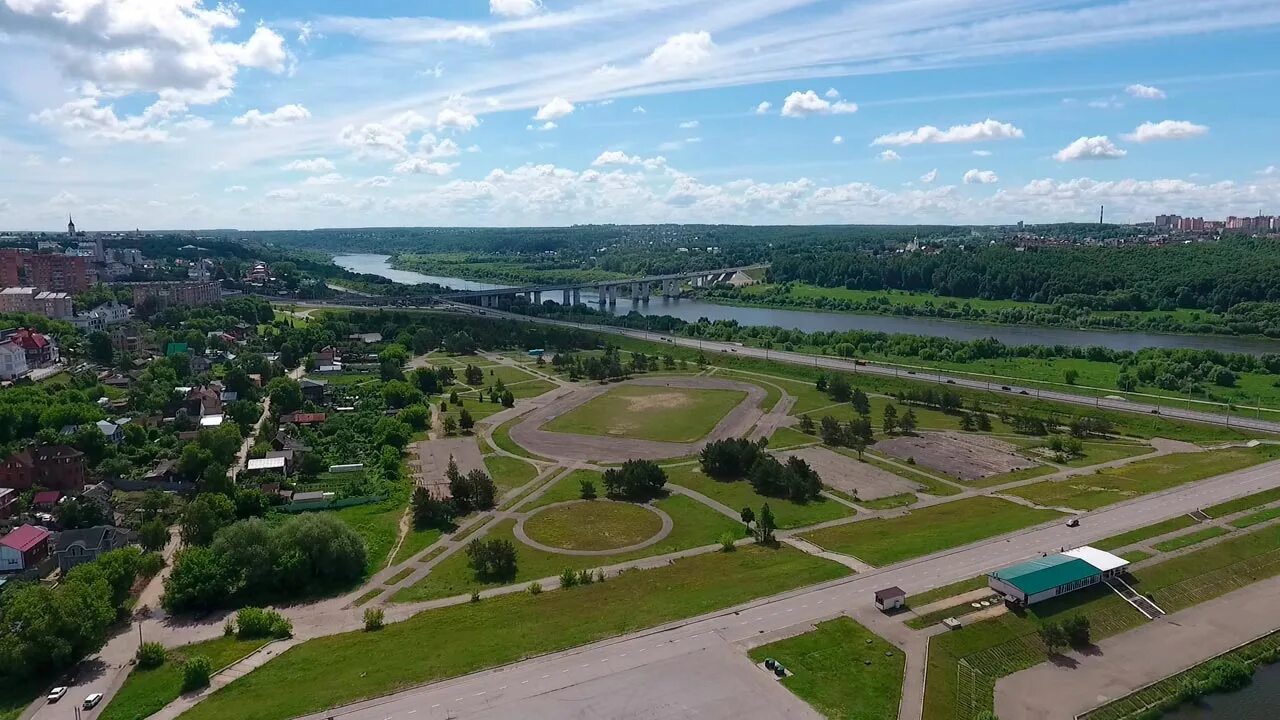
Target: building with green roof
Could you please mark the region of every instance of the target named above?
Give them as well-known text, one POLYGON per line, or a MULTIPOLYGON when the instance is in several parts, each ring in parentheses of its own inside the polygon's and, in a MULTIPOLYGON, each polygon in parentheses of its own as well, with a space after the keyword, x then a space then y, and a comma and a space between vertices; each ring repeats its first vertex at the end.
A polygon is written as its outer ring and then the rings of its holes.
POLYGON ((1086 546, 1061 553, 1033 559, 989 574, 988 579, 989 587, 1002 595, 1009 601, 1024 605, 1028 605, 1055 597, 1101 582, 1124 572, 1128 562, 1112 554, 1086 546))

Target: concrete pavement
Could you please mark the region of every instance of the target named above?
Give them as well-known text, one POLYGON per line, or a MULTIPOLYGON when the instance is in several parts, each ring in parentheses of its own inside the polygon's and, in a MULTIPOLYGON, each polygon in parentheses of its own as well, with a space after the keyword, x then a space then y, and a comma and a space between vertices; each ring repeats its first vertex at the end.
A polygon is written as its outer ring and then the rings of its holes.
MULTIPOLYGON (((577 718, 571 704, 547 701, 574 697, 582 687, 614 687, 641 669, 680 656, 719 657, 725 646, 748 642, 754 637, 824 620, 854 609, 870 607, 874 590, 896 584, 911 594, 955 582, 1061 547, 1080 545, 1221 501, 1275 486, 1280 462, 1273 462, 1159 494, 1149 495, 1086 515, 1077 529, 1057 523, 922 558, 655 629, 410 690, 377 701, 329 711, 314 717, 362 720, 505 717, 487 714, 495 707, 520 707, 536 698, 544 718, 577 718)), ((662 712, 663 693, 649 693, 647 702, 618 709, 612 717, 667 717, 662 712)))

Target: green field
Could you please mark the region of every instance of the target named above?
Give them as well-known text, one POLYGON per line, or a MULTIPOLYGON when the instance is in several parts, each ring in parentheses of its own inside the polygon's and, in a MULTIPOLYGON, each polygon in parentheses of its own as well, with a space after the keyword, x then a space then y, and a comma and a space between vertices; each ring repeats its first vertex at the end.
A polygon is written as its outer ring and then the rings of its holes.
POLYGON ((979 589, 988 587, 987 575, 981 575, 973 578, 967 579, 928 591, 908 596, 907 601, 908 607, 917 608, 942 600, 970 592, 979 589))
POLYGON ((857 512, 849 507, 835 501, 820 497, 807 503, 798 503, 787 499, 762 496, 745 480, 727 482, 715 480, 702 473, 697 464, 674 467, 667 470, 670 483, 684 487, 712 498, 734 510, 750 507, 758 514, 762 505, 768 503, 779 528, 787 529, 801 527, 853 515, 857 512))
POLYGON ((1156 537, 1177 531, 1197 524, 1196 520, 1188 515, 1181 515, 1171 519, 1109 537, 1091 544, 1094 548, 1110 551, 1156 537))
POLYGON ((1230 529, 1216 526, 1211 526, 1200 530, 1182 535, 1154 544, 1153 547, 1160 552, 1170 552, 1192 546, 1211 539, 1219 537, 1228 533, 1230 529))
POLYGON ((750 658, 757 663, 773 657, 794 674, 782 680, 782 684, 825 716, 834 720, 893 720, 897 718, 904 672, 905 657, 901 651, 847 616, 816 625, 815 630, 795 637, 761 646, 750 651, 750 658))
POLYGON ((260 668, 222 688, 184 715, 185 720, 283 720, 415 685, 470 673, 478 670, 635 631, 846 575, 846 567, 787 549, 771 550, 750 546, 733 553, 714 553, 683 559, 662 568, 624 573, 603 583, 534 595, 521 593, 424 612, 375 633, 355 632, 320 638, 295 647, 260 668))
POLYGON ((492 442, 500 449, 517 456, 537 460, 546 460, 541 457, 526 450, 510 437, 510 430, 512 426, 524 419, 518 416, 493 429, 491 436, 492 442))
POLYGON ((1270 508, 1235 520, 1230 523, 1233 527, 1240 529, 1247 528, 1280 517, 1280 508, 1270 508))
POLYGON ((918 497, 912 493, 903 493, 871 500, 862 500, 858 501, 861 505, 874 510, 887 510, 910 506, 918 501, 918 497))
POLYGON ((980 488, 994 487, 1010 483, 1051 474, 1058 471, 1057 468, 1047 465, 1038 465, 1030 467, 998 474, 964 483, 970 486, 980 488))
POLYGON ((1082 510, 1092 510, 1145 494, 1156 492, 1237 470, 1280 457, 1280 447, 1266 445, 1253 448, 1239 448, 1199 453, 1175 454, 1135 462, 1119 468, 1108 469, 1091 475, 1079 476, 1060 481, 1047 481, 1012 489, 1007 492, 1044 506, 1064 506, 1082 510))
MULTIPOLYGON (((485 537, 510 540, 516 546, 518 571, 512 582, 525 582, 559 575, 565 569, 577 570, 598 568, 635 559, 670 553, 691 548, 716 544, 726 532, 738 539, 746 535, 745 526, 709 509, 692 499, 676 495, 658 501, 654 504, 672 517, 674 524, 671 534, 655 545, 632 552, 602 556, 571 556, 540 551, 519 542, 513 534, 514 520, 502 520, 485 537)), ((482 583, 475 578, 465 553, 458 552, 441 561, 428 576, 412 586, 398 592, 392 599, 396 602, 408 602, 460 595, 500 586, 505 582, 482 583)))
POLYGON ((1217 518, 1269 504, 1280 499, 1280 487, 1266 490, 1205 508, 1204 513, 1210 517, 1217 518))
POLYGON ((771 435, 768 441, 768 448, 773 449, 792 448, 798 446, 820 443, 820 439, 814 436, 786 427, 779 429, 771 435))
MULTIPOLYGON (((939 497, 956 495, 962 492, 960 488, 949 482, 945 482, 925 472, 908 468, 896 462, 892 462, 871 452, 864 452, 862 460, 871 464, 881 469, 923 486, 920 492, 939 497)), ((836 451, 851 457, 857 458, 857 453, 839 447, 836 451)))
POLYGON ((1152 448, 1146 444, 1124 443, 1090 442, 1083 442, 1083 455, 1071 459, 1064 464, 1069 467, 1085 467, 1109 462, 1152 452, 1152 448))
POLYGON ((574 470, 553 484, 537 498, 525 504, 521 504, 516 508, 520 512, 530 512, 539 508, 557 503, 581 499, 581 482, 585 480, 593 482, 598 495, 603 497, 605 493, 601 472, 589 470, 574 470))
POLYGON ((551 547, 575 550, 609 550, 627 547, 648 540, 660 531, 663 523, 658 515, 642 507, 629 503, 594 500, 559 506, 540 511, 525 522, 525 531, 531 539, 551 547))
POLYGON ((696 441, 708 435, 725 415, 745 399, 746 393, 734 390, 691 389, 628 385, 616 387, 543 425, 542 429, 553 432, 684 443, 696 441))
POLYGON ((394 497, 386 501, 328 511, 352 527, 364 541, 366 549, 366 578, 384 567, 399 535, 399 524, 406 507, 406 499, 402 497, 394 497))
POLYGON ((985 497, 972 497, 913 510, 907 515, 889 519, 876 518, 805 533, 802 537, 828 550, 853 556, 875 566, 882 566, 952 548, 1039 524, 1063 516, 1055 511, 1030 508, 997 498, 985 497))
POLYGON ((1140 550, 1132 550, 1121 554, 1120 557, 1132 563, 1137 563, 1149 559, 1155 555, 1152 553, 1140 550))
POLYGON ((484 457, 485 467, 502 494, 508 491, 521 486, 534 479, 538 473, 537 468, 525 461, 505 455, 493 454, 484 457))
MULTIPOLYGON (((208 656, 215 671, 227 666, 247 656, 266 643, 262 640, 239 640, 233 637, 224 637, 171 649, 168 658, 160 667, 148 670, 134 669, 100 715, 98 720, 136 720, 151 715, 179 697, 181 693, 183 676, 181 665, 185 658, 197 655, 208 656)), ((75 702, 79 700, 68 697, 64 701, 75 702)))
POLYGON ((419 530, 411 527, 401 544, 392 561, 392 565, 404 562, 436 542, 442 535, 441 531, 435 529, 419 530))

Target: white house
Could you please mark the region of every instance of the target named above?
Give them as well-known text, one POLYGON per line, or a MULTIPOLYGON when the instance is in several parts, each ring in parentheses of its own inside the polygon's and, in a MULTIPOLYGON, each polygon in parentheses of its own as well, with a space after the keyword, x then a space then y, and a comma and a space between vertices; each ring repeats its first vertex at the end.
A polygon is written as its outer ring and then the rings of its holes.
POLYGON ((30 371, 27 364, 25 350, 12 340, 5 340, 0 343, 0 379, 9 380, 25 375, 30 371))

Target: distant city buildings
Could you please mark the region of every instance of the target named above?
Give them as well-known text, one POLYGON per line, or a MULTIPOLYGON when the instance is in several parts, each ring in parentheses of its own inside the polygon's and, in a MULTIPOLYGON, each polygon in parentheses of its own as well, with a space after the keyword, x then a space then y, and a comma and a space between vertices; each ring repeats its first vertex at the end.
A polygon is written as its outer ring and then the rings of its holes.
POLYGON ((1254 217, 1242 217, 1230 216, 1224 221, 1206 220, 1202 217, 1186 217, 1171 215, 1156 215, 1154 224, 1155 230, 1187 232, 1191 233, 1214 232, 1225 230, 1235 230, 1252 233, 1273 233, 1280 232, 1280 216, 1259 215, 1254 217))
POLYGON ((217 303, 221 300, 221 290, 218 282, 208 281, 163 281, 159 282, 131 283, 127 285, 132 290, 134 308, 152 299, 162 308, 172 306, 199 306, 217 303))

